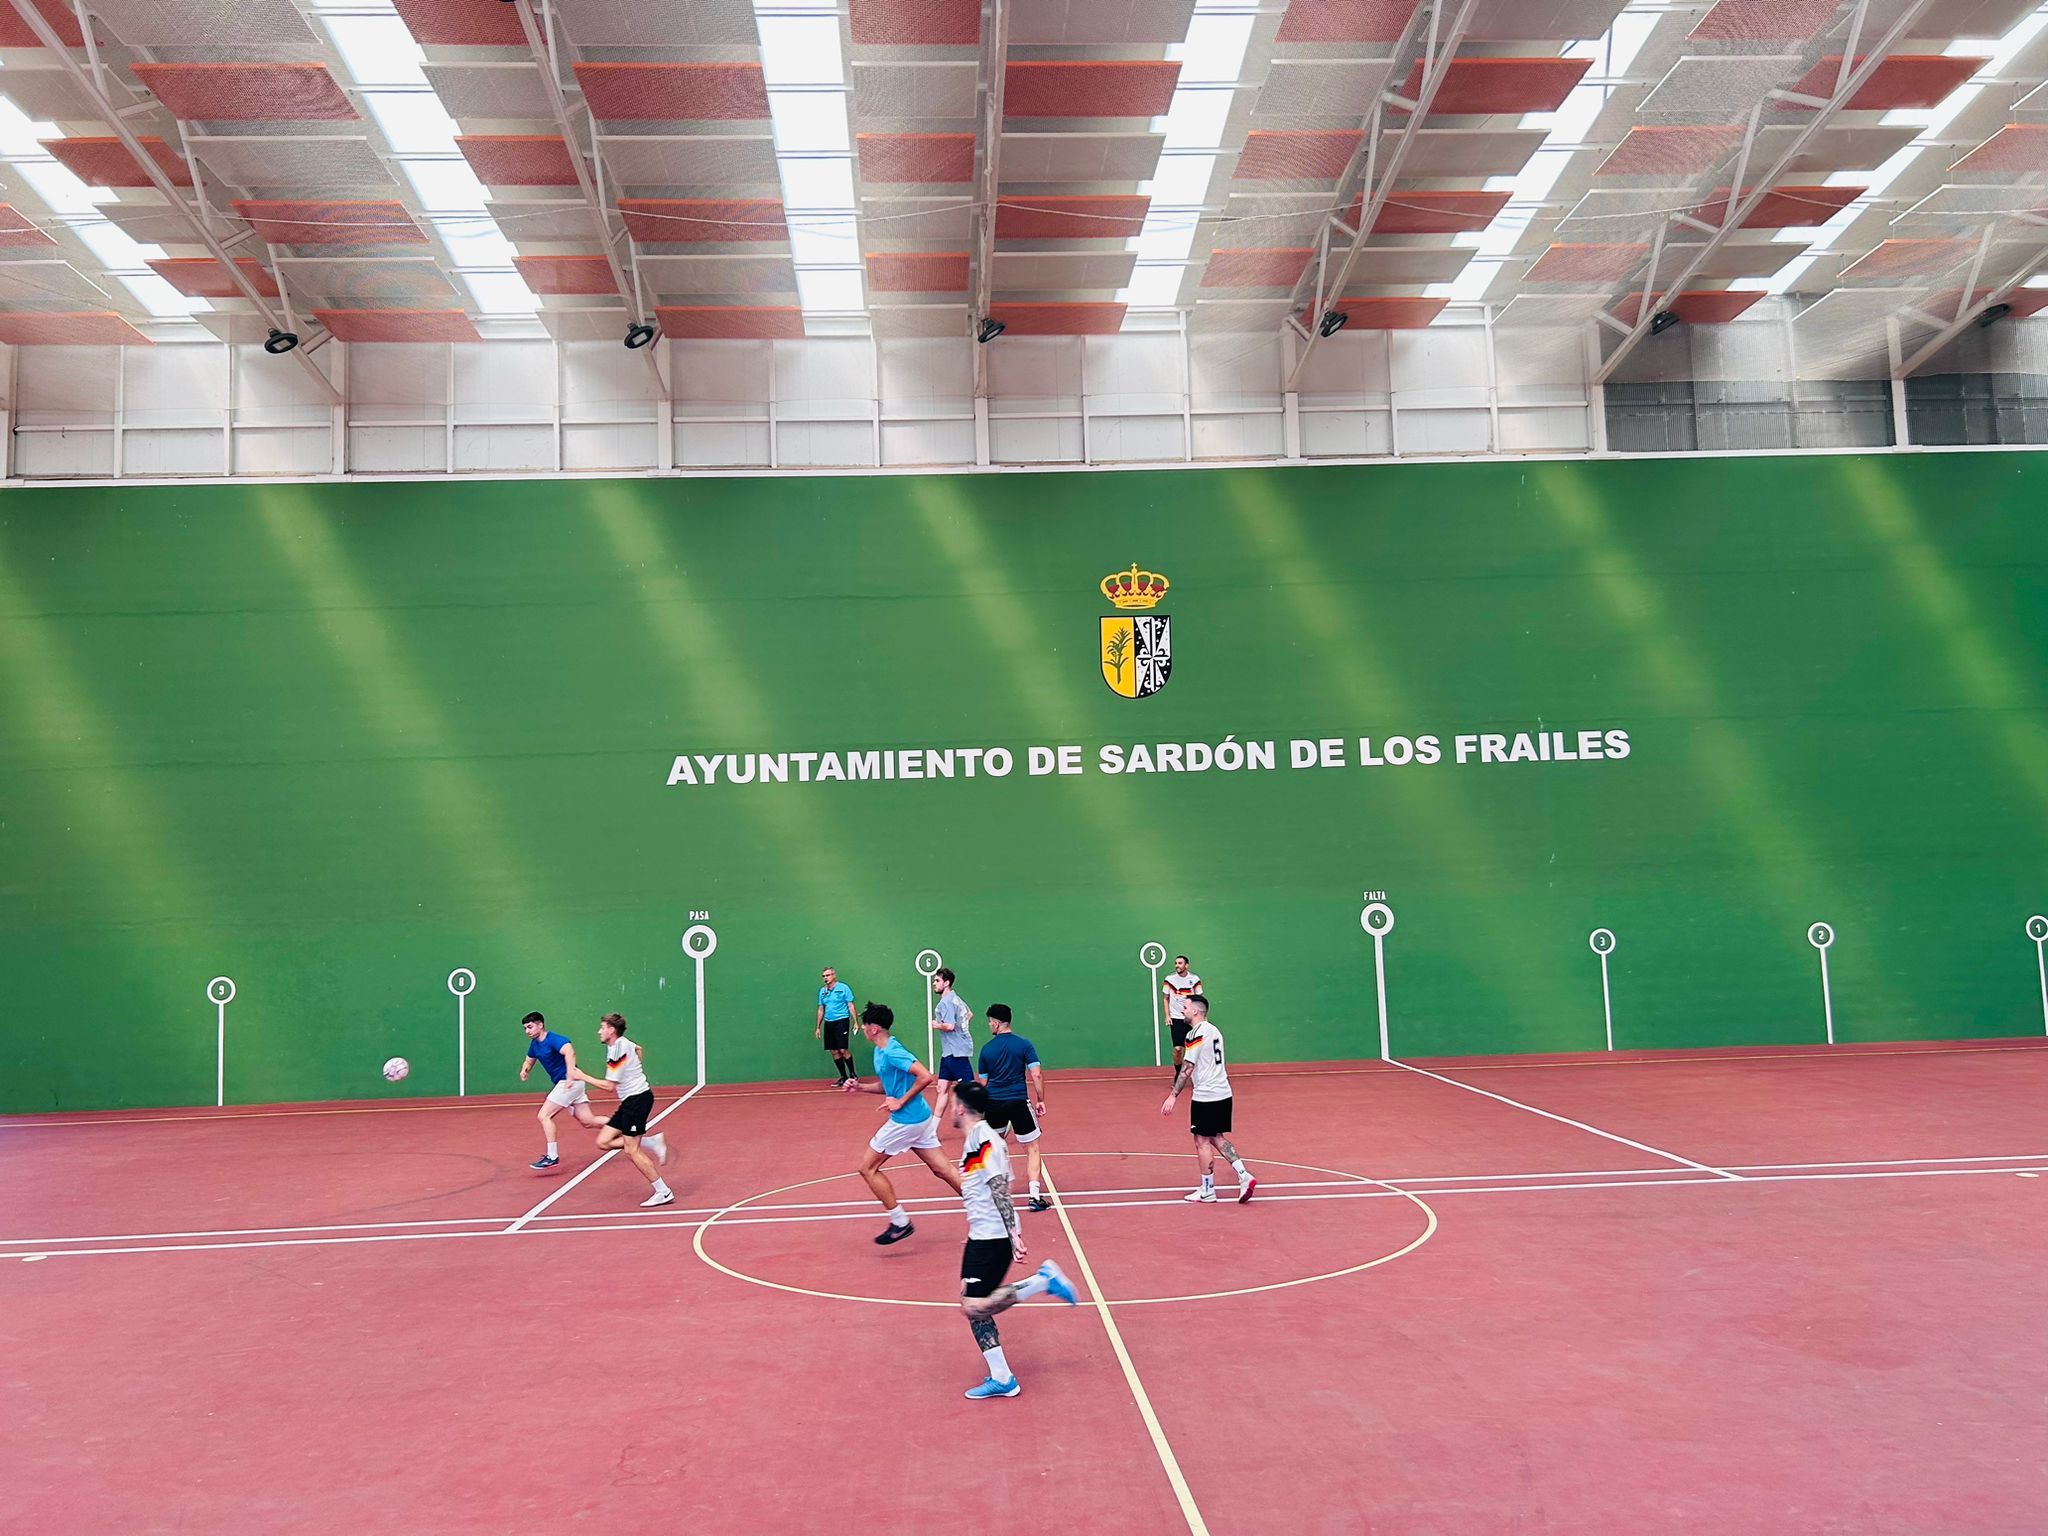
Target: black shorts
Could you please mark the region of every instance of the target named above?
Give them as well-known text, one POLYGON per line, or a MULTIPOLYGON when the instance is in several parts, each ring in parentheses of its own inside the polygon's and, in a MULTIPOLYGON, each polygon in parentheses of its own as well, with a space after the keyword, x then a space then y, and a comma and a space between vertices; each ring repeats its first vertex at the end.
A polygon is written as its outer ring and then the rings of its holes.
POLYGON ((1014 1133, 1020 1142, 1028 1143, 1037 1139, 1039 1130, 1029 1103, 1023 1100, 998 1100, 990 1102, 985 1118, 991 1129, 998 1132, 1009 1131, 1014 1133))
POLYGON ((973 1065, 970 1057, 941 1055, 937 1075, 941 1081, 960 1082, 970 1081, 974 1079, 973 1065))
POLYGON ((1232 1098, 1226 1098, 1218 1101, 1193 1101, 1191 1105, 1191 1133, 1198 1137, 1218 1137, 1228 1135, 1232 1129, 1232 1098))
POLYGON ((841 1051, 849 1049, 850 1027, 850 1018, 837 1020, 823 1020, 821 1028, 823 1047, 829 1051, 841 1051))
POLYGON ((1183 1049, 1192 1027, 1186 1019, 1172 1019, 1170 1023, 1172 1042, 1175 1050, 1183 1049))
POLYGON ((991 1239, 968 1239, 964 1247, 961 1264, 962 1294, 964 1298, 984 1298, 991 1295, 1002 1283, 1014 1259, 1012 1240, 1007 1237, 991 1239))
POLYGON ((607 1126, 629 1136, 638 1137, 645 1134, 654 1102, 653 1092, 649 1090, 628 1096, 620 1101, 618 1107, 607 1122, 607 1126))

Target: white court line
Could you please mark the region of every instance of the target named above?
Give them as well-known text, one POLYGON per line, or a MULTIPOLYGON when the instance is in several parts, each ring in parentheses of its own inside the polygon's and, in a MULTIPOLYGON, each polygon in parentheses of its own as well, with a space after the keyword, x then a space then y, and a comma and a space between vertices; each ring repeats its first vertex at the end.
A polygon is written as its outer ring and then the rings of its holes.
MULTIPOLYGON (((391 1221, 292 1225, 238 1229, 202 1229, 106 1234, 71 1234, 34 1237, 0 1237, 0 1248, 43 1248, 79 1243, 109 1243, 362 1232, 396 1232, 420 1228, 469 1226, 499 1228, 518 1218, 499 1215, 464 1218, 396 1219, 391 1221)), ((1623 1168, 1486 1174, 1388 1176, 1375 1181, 1390 1186, 1509 1184, 1513 1188, 1537 1188, 1552 1180, 1604 1180, 1597 1187, 1633 1187, 1636 1183, 1675 1182, 1680 1176, 1679 1168, 1623 1168)), ((2048 1152, 2041 1153, 1749 1165, 1732 1165, 1738 1172, 1759 1172, 1902 1167, 1933 1170, 1933 1165, 1999 1163, 2048 1164, 2048 1152)), ((652 1209, 532 1216, 537 1231, 542 1224, 620 1222, 642 1225, 689 1227, 678 1218, 713 1215, 730 1207, 670 1207, 652 1209)), ((749 1207, 762 1212, 854 1210, 872 1212, 872 1197, 840 1201, 784 1202, 749 1207)), ((1109 1196, 1183 1193, 1186 1185, 1113 1187, 1068 1191, 1070 1201, 1109 1196)), ((1357 1178, 1321 1180, 1261 1180, 1261 1191, 1350 1187, 1357 1178)), ((948 1194, 901 1197, 905 1206, 953 1207, 959 1197, 948 1194)), ((891 1162, 891 1169, 913 1165, 891 1162)), ((1457 1189, 1443 1192, 1479 1192, 1457 1189)))
MULTIPOLYGON (((509 1230, 495 1225, 479 1231, 408 1231, 366 1236, 293 1237, 248 1241, 66 1249, 60 1244, 81 1241, 119 1243, 126 1238, 60 1239, 35 1251, 0 1254, 0 1259, 33 1260, 61 1257, 361 1244, 506 1236, 509 1230)), ((1428 1196, 1567 1192, 1584 1190, 1695 1187, 1729 1188, 1731 1182, 1720 1177, 1696 1178, 1671 1170, 1672 1175, 1570 1183, 1478 1184, 1428 1189, 1428 1196)), ((2048 1173, 2048 1157, 2031 1167, 1988 1167, 1912 1168, 1867 1172, 1761 1174, 1732 1182, 1749 1187, 1786 1183, 2048 1173)), ((696 1230, 706 1221, 649 1221, 611 1212, 613 1219, 606 1224, 535 1226, 526 1235, 696 1230)), ((1405 1198, 1399 1180, 1375 1180, 1386 1188, 1323 1193, 1267 1194, 1269 1186, 1261 1181, 1259 1203, 1405 1198)), ((872 1208, 786 1216, 720 1217, 716 1226, 789 1225, 872 1219, 872 1208)), ((1184 1195, 1145 1200, 1077 1199, 1076 1194, 1067 1197, 1076 1209, 1174 1208, 1184 1203, 1184 1195)), ((799 1209, 794 1206, 753 1209, 799 1209)))
POLYGON ((1103 1326, 1191 1535, 1208 1536, 1208 1529, 1142 1383, 1110 1309, 1105 1300, 1048 1165, 1044 1170, 1047 1190, 1054 1198, 1054 1209, 1065 1232, 1093 1305, 1103 1326))
MULTIPOLYGON (((537 1204, 504 1229, 508 1235, 518 1232, 591 1175, 618 1155, 620 1149, 615 1148, 605 1153, 581 1171, 563 1183, 537 1204)), ((704 1084, 699 1083, 647 1122, 649 1130, 659 1124, 702 1090, 704 1084)))
POLYGON ((1740 1181, 1742 1175, 1679 1155, 1504 1096, 1398 1060, 1392 1060, 1389 1064, 1589 1133, 1683 1165, 1714 1174, 1723 1179, 1740 1181))

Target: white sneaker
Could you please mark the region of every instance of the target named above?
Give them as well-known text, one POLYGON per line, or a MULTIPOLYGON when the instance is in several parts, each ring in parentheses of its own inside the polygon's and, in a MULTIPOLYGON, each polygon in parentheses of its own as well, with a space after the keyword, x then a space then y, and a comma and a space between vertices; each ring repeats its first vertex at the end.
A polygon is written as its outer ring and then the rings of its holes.
POLYGON ((1215 1203, 1217 1198, 1213 1187, 1197 1189, 1184 1196, 1184 1200, 1191 1203, 1215 1203))
POLYGON ((643 1208, 659 1207, 673 1203, 675 1196, 673 1191, 652 1193, 649 1198, 640 1203, 643 1208))
POLYGON ((643 1138, 643 1147, 650 1151, 659 1166, 665 1165, 669 1156, 664 1134, 656 1134, 643 1138))

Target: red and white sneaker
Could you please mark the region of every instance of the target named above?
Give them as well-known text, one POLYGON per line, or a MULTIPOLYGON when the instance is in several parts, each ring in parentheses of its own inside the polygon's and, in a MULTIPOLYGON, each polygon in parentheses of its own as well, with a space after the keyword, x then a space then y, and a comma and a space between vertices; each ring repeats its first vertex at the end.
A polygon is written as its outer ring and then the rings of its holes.
POLYGON ((1255 1176, 1247 1173, 1240 1183, 1237 1199, 1238 1203, 1248 1203, 1252 1198, 1258 1182, 1255 1176))

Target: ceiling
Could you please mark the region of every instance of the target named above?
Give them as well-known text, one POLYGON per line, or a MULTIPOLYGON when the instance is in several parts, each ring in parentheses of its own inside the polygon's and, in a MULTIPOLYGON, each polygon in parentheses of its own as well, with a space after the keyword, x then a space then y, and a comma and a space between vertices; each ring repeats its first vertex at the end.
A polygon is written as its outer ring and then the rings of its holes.
POLYGON ((1293 332, 1304 355, 1327 329, 1426 327, 1451 304, 1485 303, 1499 324, 1592 327, 1608 373, 1655 327, 1729 323, 1767 293, 1793 296, 1802 362, 1881 351, 1907 369, 1973 321, 2048 305, 2028 280, 2048 256, 2048 18, 2034 0, 851 0, 85 0, 83 28, 67 0, 0 0, 0 342, 138 343, 197 333, 260 341, 274 328, 353 342, 476 340, 504 334, 616 340, 641 321, 676 339, 821 335, 1095 334, 1158 328, 1293 332))

